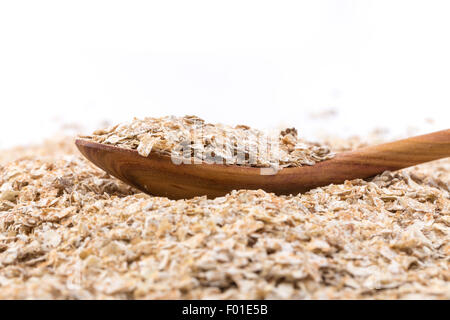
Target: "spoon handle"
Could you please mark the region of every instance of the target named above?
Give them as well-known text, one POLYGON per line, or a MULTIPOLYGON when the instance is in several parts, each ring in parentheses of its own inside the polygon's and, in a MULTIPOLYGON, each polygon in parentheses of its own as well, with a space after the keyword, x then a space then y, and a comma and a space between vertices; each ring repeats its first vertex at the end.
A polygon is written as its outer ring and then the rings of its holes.
POLYGON ((383 144, 363 148, 349 152, 340 153, 335 158, 337 162, 342 164, 342 170, 341 174, 345 174, 356 177, 368 177, 379 173, 385 170, 393 171, 430 161, 448 157, 450 157, 450 129, 440 131, 383 144))

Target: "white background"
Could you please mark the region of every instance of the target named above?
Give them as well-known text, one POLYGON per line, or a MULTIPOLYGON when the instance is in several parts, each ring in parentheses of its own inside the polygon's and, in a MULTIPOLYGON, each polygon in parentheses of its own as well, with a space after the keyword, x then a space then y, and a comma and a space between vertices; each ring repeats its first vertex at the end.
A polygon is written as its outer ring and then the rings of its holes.
POLYGON ((420 131, 432 130, 429 119, 434 119, 433 129, 448 129, 450 110, 450 1, 244 1, 27 1, 0 1, 0 148, 21 144, 35 143, 58 132, 62 125, 82 125, 77 130, 90 130, 104 122, 121 122, 132 117, 195 114, 211 122, 242 123, 262 128, 280 125, 294 125, 309 138, 322 128, 336 135, 362 134, 380 126, 394 132, 402 132, 412 125, 420 131), (318 121, 311 118, 311 114, 330 109, 337 110, 337 116, 318 121))

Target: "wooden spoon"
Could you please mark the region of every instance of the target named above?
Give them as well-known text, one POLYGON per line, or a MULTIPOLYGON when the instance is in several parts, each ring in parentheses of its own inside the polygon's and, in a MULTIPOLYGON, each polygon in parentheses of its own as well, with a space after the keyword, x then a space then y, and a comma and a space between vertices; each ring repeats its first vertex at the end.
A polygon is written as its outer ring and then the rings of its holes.
POLYGON ((173 163, 170 156, 160 155, 154 152, 147 157, 140 156, 136 150, 131 150, 80 139, 76 139, 76 145, 83 155, 97 166, 126 183, 146 193, 176 199, 188 198, 204 195, 211 197, 222 196, 234 189, 260 189, 278 194, 297 194, 315 187, 342 183, 346 180, 371 177, 387 170, 392 171, 450 156, 450 129, 360 149, 353 151, 338 153, 334 158, 320 162, 312 166, 285 168, 272 175, 262 175, 260 168, 233 165, 211 164, 183 164, 177 165, 173 163))

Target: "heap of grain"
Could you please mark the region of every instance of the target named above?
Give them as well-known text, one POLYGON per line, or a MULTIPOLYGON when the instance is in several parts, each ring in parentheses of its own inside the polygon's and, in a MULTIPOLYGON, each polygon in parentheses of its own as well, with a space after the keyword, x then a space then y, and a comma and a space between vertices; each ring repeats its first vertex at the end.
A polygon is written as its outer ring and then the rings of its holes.
MULTIPOLYGON (((386 172, 370 180, 355 180, 319 188, 293 196, 278 196, 262 191, 236 190, 223 197, 209 200, 204 197, 176 201, 139 193, 94 167, 73 148, 73 140, 51 141, 34 148, 9 150, 0 157, 0 298, 80 299, 103 298, 132 299, 150 298, 193 299, 213 298, 228 299, 367 298, 450 298, 450 275, 449 271, 450 241, 449 158, 395 173, 386 172)), ((334 141, 333 150, 340 151, 340 146, 334 141)), ((140 143, 136 141, 129 146, 136 148, 140 143)), ((347 149, 355 146, 344 141, 347 149)))

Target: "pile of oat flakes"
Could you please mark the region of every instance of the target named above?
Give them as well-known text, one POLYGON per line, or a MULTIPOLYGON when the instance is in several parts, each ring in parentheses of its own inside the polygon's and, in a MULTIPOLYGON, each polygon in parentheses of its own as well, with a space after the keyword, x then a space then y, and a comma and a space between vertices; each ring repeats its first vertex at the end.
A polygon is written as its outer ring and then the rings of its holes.
MULTIPOLYGON (((210 200, 203 197, 175 201, 139 193, 94 167, 75 150, 72 139, 49 141, 41 146, 9 150, 0 157, 0 299, 36 298, 45 299, 199 299, 208 298, 231 299, 328 299, 417 298, 450 299, 450 201, 449 196, 450 158, 395 173, 386 172, 370 181, 357 180, 315 189, 295 196, 277 196, 261 191, 236 190, 226 196, 210 200)), ((357 140, 333 141, 333 150, 351 149, 362 143, 357 140)))
POLYGON ((328 146, 309 142, 299 138, 296 128, 288 128, 274 134, 251 128, 245 125, 238 125, 233 127, 228 125, 207 123, 202 119, 196 116, 187 116, 181 117, 167 116, 158 118, 150 117, 142 119, 135 118, 131 121, 118 124, 94 131, 92 135, 81 137, 85 139, 99 143, 112 145, 120 148, 135 149, 142 156, 146 157, 153 151, 161 154, 196 160, 201 162, 260 167, 270 167, 280 169, 287 167, 296 167, 304 165, 311 165, 334 157, 328 146))

